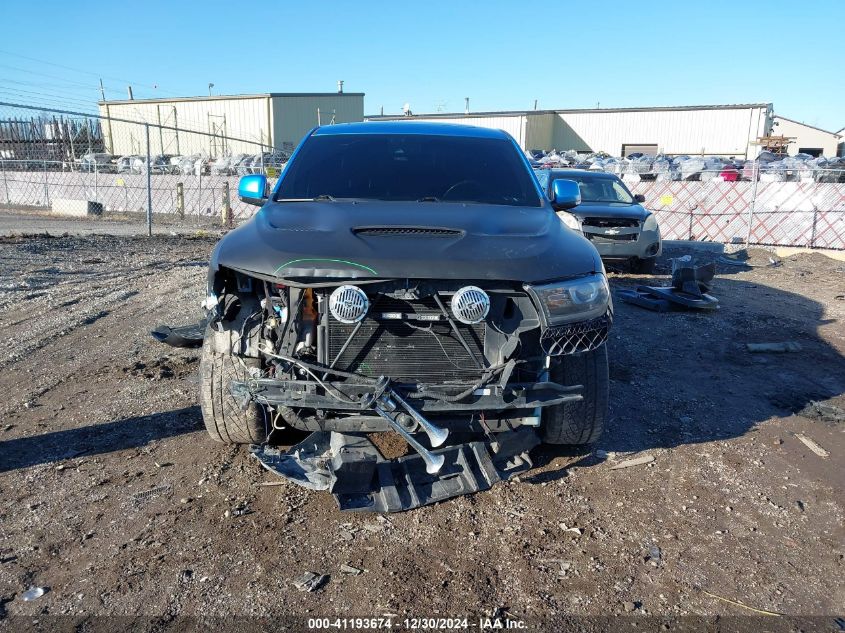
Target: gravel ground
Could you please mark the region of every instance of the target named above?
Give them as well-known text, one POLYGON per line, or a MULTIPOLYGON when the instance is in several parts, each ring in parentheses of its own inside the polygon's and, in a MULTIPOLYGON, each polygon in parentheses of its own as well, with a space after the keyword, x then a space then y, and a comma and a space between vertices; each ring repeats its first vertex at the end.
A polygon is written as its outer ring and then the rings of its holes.
MULTIPOLYGON (((331 497, 273 479, 241 448, 217 445, 205 434, 196 400, 198 351, 172 349, 154 342, 147 333, 158 323, 187 324, 198 316, 212 239, 175 237, 0 237, 0 322, 4 349, 0 362, 0 495, 0 615, 143 615, 166 619, 186 615, 480 616, 497 610, 554 629, 572 615, 755 616, 749 608, 799 616, 821 616, 826 631, 845 610, 845 497, 845 423, 833 411, 811 407, 817 401, 845 409, 845 265, 818 255, 797 255, 774 267, 721 267, 715 290, 722 308, 714 314, 653 313, 618 302, 611 340, 611 423, 593 454, 542 447, 535 451, 536 470, 485 492, 402 514, 381 516, 339 513, 331 497), (799 341, 802 352, 751 355, 745 342, 799 341), (313 593, 300 592, 292 582, 307 571, 329 575, 328 583, 313 593), (45 596, 25 603, 21 593, 33 586, 50 587, 45 596), (628 459, 642 457, 651 462, 614 470, 628 459), (798 436, 810 439, 825 456, 816 455, 798 436), (359 575, 343 572, 343 564, 365 571, 359 575)), ((623 273, 610 274, 614 290, 655 280, 623 273)), ((752 261, 768 263, 768 254, 752 253, 752 261)))
MULTIPOLYGON (((14 210, 1 209, 0 214, 0 236, 28 235, 43 234, 58 235, 67 234, 80 236, 97 235, 122 236, 126 237, 147 235, 146 218, 141 214, 110 214, 100 217, 78 218, 57 216, 43 210, 12 209, 14 210)), ((217 219, 205 216, 189 216, 181 220, 175 215, 153 214, 153 235, 190 235, 198 232, 219 233, 220 229, 217 219)))

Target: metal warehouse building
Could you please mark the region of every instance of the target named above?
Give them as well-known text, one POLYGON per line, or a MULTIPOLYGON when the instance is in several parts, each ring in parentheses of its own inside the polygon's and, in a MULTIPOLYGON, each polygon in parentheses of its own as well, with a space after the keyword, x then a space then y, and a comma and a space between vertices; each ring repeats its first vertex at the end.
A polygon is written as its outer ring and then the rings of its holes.
POLYGON ((836 133, 828 131, 793 120, 779 115, 774 115, 772 135, 789 137, 796 139, 788 144, 787 152, 790 156, 799 153, 804 153, 816 156, 834 157, 838 155, 838 146, 843 139, 841 131, 836 133))
POLYGON ((363 93, 271 93, 247 95, 197 97, 166 99, 140 99, 99 102, 106 151, 115 155, 140 154, 146 152, 145 129, 139 122, 155 125, 150 130, 151 154, 206 154, 213 157, 238 153, 255 153, 272 148, 279 149, 298 143, 311 128, 319 124, 363 121, 363 93))
POLYGON ((754 104, 637 108, 547 110, 472 113, 468 114, 431 114, 404 116, 369 116, 368 120, 394 120, 450 122, 502 129, 511 134, 524 149, 561 150, 575 150, 581 152, 604 152, 616 156, 625 156, 633 152, 701 155, 716 155, 749 158, 760 152, 755 140, 771 133, 773 120, 772 104, 766 103, 754 104))

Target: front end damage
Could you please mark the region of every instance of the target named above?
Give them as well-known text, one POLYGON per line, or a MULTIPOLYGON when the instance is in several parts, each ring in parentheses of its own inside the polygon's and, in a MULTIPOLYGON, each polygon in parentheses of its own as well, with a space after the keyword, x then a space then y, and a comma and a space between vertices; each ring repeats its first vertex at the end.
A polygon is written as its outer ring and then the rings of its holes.
POLYGON ((273 429, 293 428, 313 433, 305 441, 284 453, 265 445, 252 450, 266 468, 308 487, 331 490, 343 510, 398 511, 486 488, 532 466, 527 452, 538 443, 543 408, 581 400, 581 385, 560 385, 549 380, 549 369, 559 356, 590 351, 605 343, 612 317, 608 293, 593 301, 578 289, 586 277, 569 281, 575 290, 562 296, 554 284, 529 286, 518 283, 469 280, 370 279, 285 279, 265 277, 221 267, 214 272, 205 305, 210 325, 221 329, 232 295, 250 315, 229 339, 236 355, 260 359, 247 378, 230 382, 231 393, 244 408, 252 401, 265 407, 273 429), (385 460, 366 435, 388 431, 400 434, 415 452, 399 459, 385 460))

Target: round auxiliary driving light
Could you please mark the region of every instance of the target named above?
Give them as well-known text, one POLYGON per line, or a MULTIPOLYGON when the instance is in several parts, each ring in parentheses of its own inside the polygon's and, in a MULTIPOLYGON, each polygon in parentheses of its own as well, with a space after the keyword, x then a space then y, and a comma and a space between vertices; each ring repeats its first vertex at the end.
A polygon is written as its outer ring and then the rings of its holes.
POLYGON ((481 289, 475 286, 468 286, 460 289, 455 293, 451 301, 451 309, 456 319, 465 324, 476 324, 484 320, 488 313, 490 308, 490 300, 488 294, 481 289))
POLYGON ((344 324, 351 324, 361 321, 365 316, 369 307, 369 301, 364 291, 358 287, 350 285, 345 285, 339 287, 332 292, 329 299, 329 308, 335 319, 344 324))

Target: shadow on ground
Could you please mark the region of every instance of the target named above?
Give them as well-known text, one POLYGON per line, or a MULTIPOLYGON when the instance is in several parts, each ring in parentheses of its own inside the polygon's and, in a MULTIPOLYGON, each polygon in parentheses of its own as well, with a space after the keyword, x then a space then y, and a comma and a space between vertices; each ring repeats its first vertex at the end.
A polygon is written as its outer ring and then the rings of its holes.
MULTIPOLYGON (((721 276, 716 278, 713 294, 720 299, 719 311, 656 313, 624 303, 614 296, 615 318, 609 346, 610 368, 610 418, 597 447, 607 451, 635 452, 729 439, 744 435, 771 418, 798 413, 813 403, 845 394, 845 358, 819 335, 819 327, 835 322, 825 317, 823 305, 802 295, 775 288, 759 282, 721 276), (796 341, 801 345, 801 352, 760 354, 748 352, 745 343, 796 341)), ((557 457, 581 457, 578 461, 559 471, 536 474, 538 483, 564 476, 567 468, 593 465, 601 461, 587 452, 565 447, 541 446, 534 453, 536 466, 545 466, 557 457)), ((611 279, 613 291, 643 285, 667 285, 667 278, 620 276, 611 279)), ((798 279, 796 285, 813 283, 813 273, 797 262, 792 265, 798 279)))
POLYGON ((63 460, 84 455, 88 456, 144 446, 152 441, 190 433, 202 428, 202 420, 199 406, 194 406, 145 416, 130 417, 111 422, 52 432, 0 442, 0 473, 63 460))

